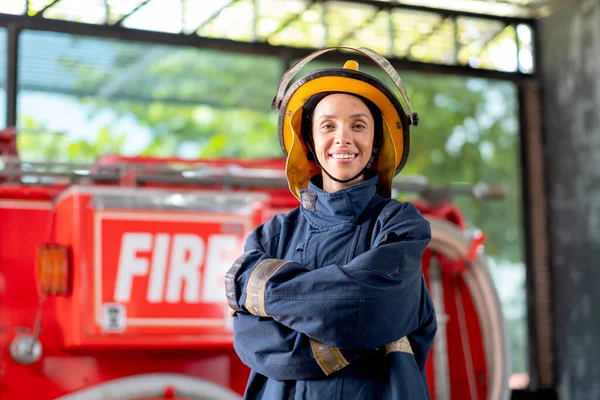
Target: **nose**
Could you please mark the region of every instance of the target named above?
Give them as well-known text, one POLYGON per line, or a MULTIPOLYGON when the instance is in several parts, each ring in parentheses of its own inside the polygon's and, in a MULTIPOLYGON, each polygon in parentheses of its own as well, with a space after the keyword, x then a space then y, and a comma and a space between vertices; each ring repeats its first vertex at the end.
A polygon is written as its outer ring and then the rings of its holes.
POLYGON ((335 139, 335 144, 343 145, 347 144, 351 144, 352 136, 352 135, 349 128, 345 126, 341 126, 336 130, 334 141, 335 139))

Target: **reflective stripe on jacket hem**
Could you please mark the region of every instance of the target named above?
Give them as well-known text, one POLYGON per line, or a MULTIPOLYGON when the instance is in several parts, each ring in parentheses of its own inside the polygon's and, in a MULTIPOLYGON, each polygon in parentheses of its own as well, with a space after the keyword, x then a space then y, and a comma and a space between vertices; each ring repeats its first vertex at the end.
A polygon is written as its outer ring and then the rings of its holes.
POLYGON ((401 338, 393 342, 386 345, 385 344, 386 354, 388 354, 392 352, 403 352, 407 353, 414 354, 410 343, 406 336, 401 338))
POLYGON ((328 375, 340 370, 349 365, 348 361, 343 356, 338 348, 327 346, 311 338, 310 341, 312 351, 315 359, 325 374, 328 375))

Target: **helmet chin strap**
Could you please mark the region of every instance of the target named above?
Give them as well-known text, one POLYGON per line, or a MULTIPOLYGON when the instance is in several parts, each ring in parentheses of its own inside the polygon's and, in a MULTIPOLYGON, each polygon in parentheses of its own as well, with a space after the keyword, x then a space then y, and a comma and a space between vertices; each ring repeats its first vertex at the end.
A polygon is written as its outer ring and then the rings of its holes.
POLYGON ((336 178, 333 176, 323 167, 317 161, 317 164, 328 177, 334 181, 340 183, 347 183, 352 181, 356 179, 362 175, 366 169, 366 167, 361 170, 358 174, 351 178, 343 180, 336 178))
POLYGON ((347 183, 353 181, 359 177, 367 171, 372 165, 375 159, 377 151, 377 147, 373 147, 371 155, 368 161, 364 167, 354 176, 348 179, 339 179, 331 175, 321 164, 318 159, 314 150, 314 145, 311 139, 309 146, 314 159, 314 161, 317 165, 329 178, 338 183, 347 183))

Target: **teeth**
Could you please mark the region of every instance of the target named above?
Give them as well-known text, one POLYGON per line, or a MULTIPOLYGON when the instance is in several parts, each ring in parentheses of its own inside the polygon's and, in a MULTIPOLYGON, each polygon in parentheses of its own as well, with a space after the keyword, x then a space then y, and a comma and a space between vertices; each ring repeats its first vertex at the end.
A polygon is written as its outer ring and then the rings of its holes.
POLYGON ((347 159, 354 158, 357 156, 354 154, 332 154, 331 157, 335 159, 347 159))

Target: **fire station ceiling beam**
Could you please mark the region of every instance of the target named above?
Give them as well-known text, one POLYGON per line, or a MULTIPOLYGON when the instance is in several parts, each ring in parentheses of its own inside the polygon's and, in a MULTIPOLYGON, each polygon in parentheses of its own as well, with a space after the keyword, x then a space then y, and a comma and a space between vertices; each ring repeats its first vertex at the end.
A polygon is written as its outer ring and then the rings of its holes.
POLYGON ((104 23, 107 24, 109 24, 110 15, 110 11, 108 3, 108 0, 103 0, 104 8, 104 13, 105 19, 104 23))
MULTIPOLYGON (((433 28, 429 33, 423 34, 421 35, 412 42, 408 48, 406 54, 410 55, 414 47, 424 43, 438 32, 442 29, 447 20, 453 20, 455 25, 457 20, 453 17, 447 17, 443 19, 436 25, 433 28)), ((459 46, 455 46, 455 50, 456 48, 459 46)))
MULTIPOLYGON (((39 17, 43 17, 43 13, 49 9, 54 6, 62 0, 53 0, 52 2, 48 4, 36 13, 35 16, 39 17)), ((27 6, 27 14, 29 11, 29 1, 26 2, 27 6)))
MULTIPOLYGON (((135 13, 150 2, 153 0, 145 0, 139 4, 126 14, 122 16, 119 20, 112 25, 116 25, 121 26, 124 21, 135 13)), ((108 10, 108 7, 105 8, 108 10)))
MULTIPOLYGON (((14 24, 20 29, 66 33, 89 36, 176 46, 185 46, 205 49, 257 55, 266 55, 280 57, 284 54, 291 59, 300 59, 316 49, 299 47, 272 45, 265 42, 243 42, 227 39, 201 37, 196 35, 178 34, 132 29, 110 25, 98 25, 42 18, 33 18, 25 16, 0 14, 0 26, 6 26, 14 24)), ((403 58, 387 57, 394 67, 401 70, 469 76, 515 81, 535 79, 535 74, 525 74, 518 72, 509 72, 479 69, 464 65, 456 65, 438 64, 410 60, 403 58)), ((320 56, 322 60, 334 62, 346 62, 347 55, 340 52, 330 52, 320 56)), ((354 57, 360 62, 369 63, 367 58, 358 55, 354 57)), ((528 25, 536 22, 528 21, 528 25)))
MULTIPOLYGON (((500 30, 495 32, 491 32, 483 41, 483 44, 481 50, 482 55, 488 48, 495 38, 503 32, 509 25, 505 25, 498 29, 500 30)), ((518 47, 519 42, 519 38, 515 36, 515 43, 518 47)), ((517 50, 517 63, 518 61, 518 48, 517 50)), ((516 31, 516 26, 515 28, 515 33, 516 31)))
MULTIPOLYGON (((377 0, 340 0, 346 3, 353 3, 371 6, 380 9, 394 10, 395 9, 440 14, 443 18, 448 17, 462 17, 488 20, 501 21, 508 23, 514 23, 518 24, 523 23, 528 24, 532 24, 532 19, 489 14, 484 14, 472 12, 422 6, 402 3, 390 2, 385 2, 377 0)), ((327 3, 332 0, 315 0, 320 3, 327 3)))
POLYGON ((268 36, 271 37, 281 32, 290 25, 301 18, 301 16, 315 4, 316 0, 311 0, 311 1, 307 3, 305 8, 301 12, 294 14, 289 17, 278 26, 275 31, 274 31, 268 36))
POLYGON ((238 2, 240 0, 231 0, 218 9, 206 19, 201 23, 193 30, 191 31, 190 35, 193 35, 199 30, 211 22, 215 19, 226 9, 238 2))
POLYGON ((361 30, 370 24, 374 22, 379 14, 382 10, 376 10, 371 16, 363 21, 360 25, 355 28, 350 30, 347 34, 338 41, 338 45, 343 45, 349 40, 355 37, 356 34, 361 30))

